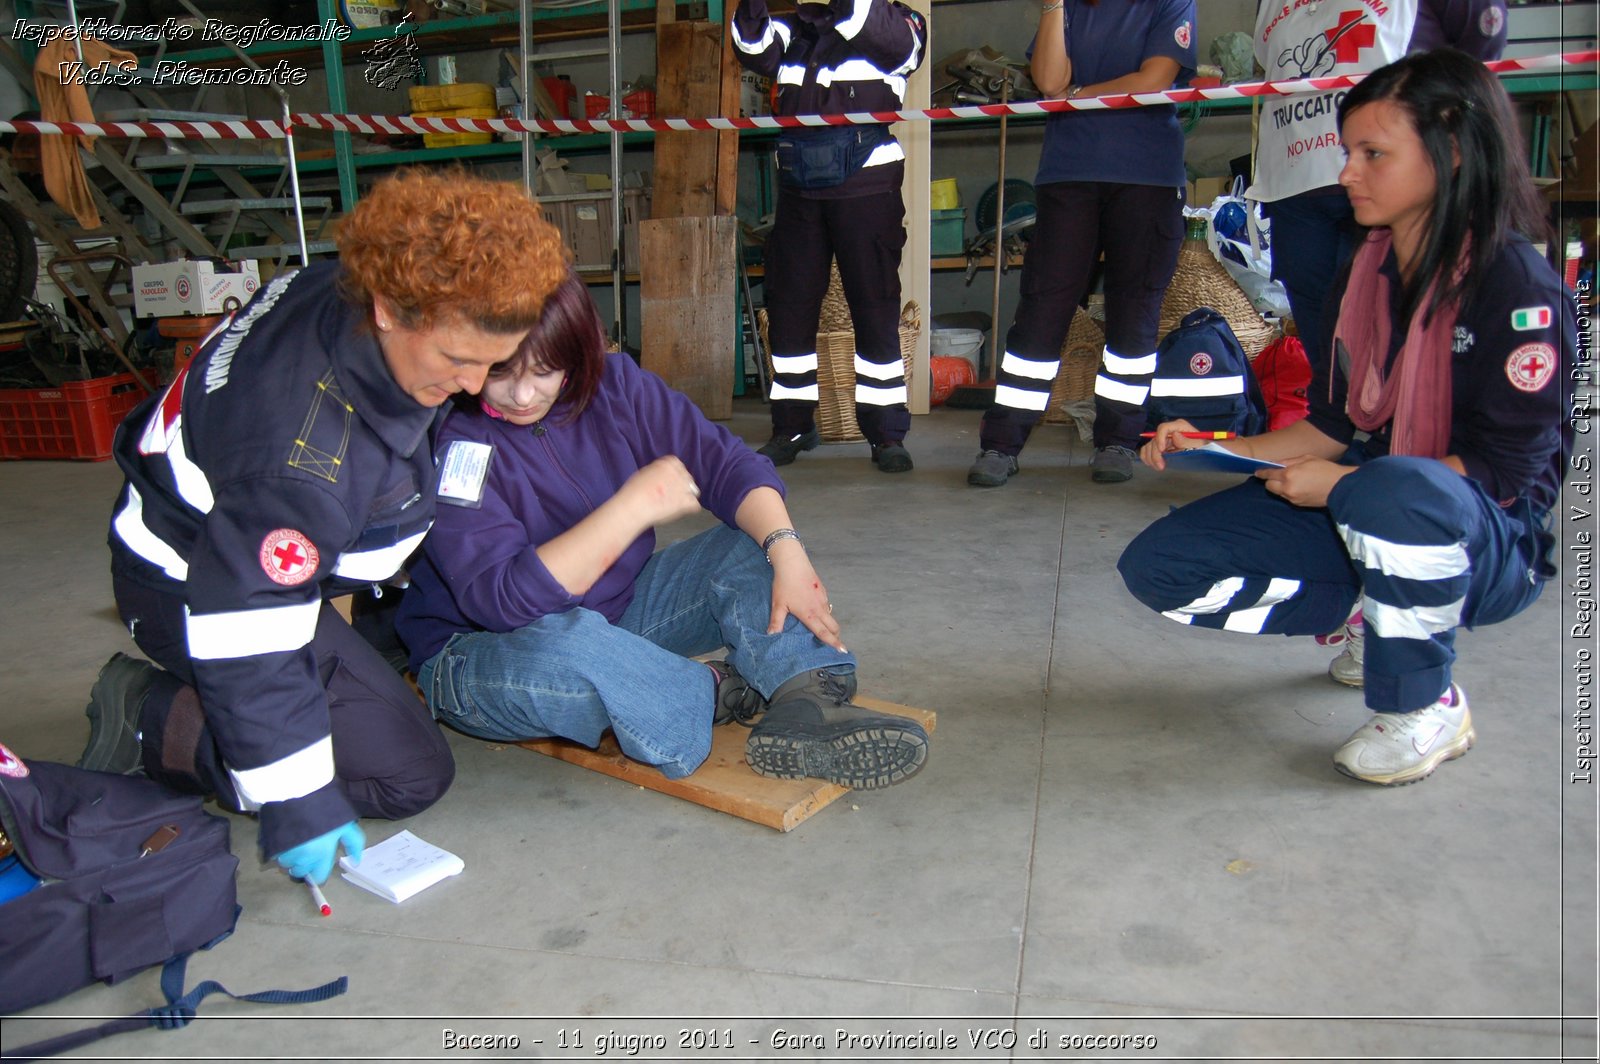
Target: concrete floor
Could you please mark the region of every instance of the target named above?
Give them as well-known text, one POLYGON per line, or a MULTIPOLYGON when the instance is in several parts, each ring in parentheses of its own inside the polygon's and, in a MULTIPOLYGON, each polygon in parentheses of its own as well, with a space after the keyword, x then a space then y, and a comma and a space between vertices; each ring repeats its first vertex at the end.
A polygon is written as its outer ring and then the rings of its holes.
MULTIPOLYGON (((823 446, 787 469, 791 509, 860 659, 863 692, 939 712, 929 767, 906 785, 847 797, 785 835, 529 753, 452 734, 459 777, 440 804, 405 824, 366 823, 371 843, 404 826, 464 857, 467 872, 397 907, 334 879, 332 919, 315 916, 304 891, 256 860, 254 823, 233 818, 242 917, 233 938, 190 962, 190 982, 213 978, 239 993, 350 977, 349 994, 319 1005, 274 1008, 213 998, 189 1029, 117 1036, 98 1051, 126 1059, 587 1057, 627 1055, 603 1036, 665 1039, 634 1059, 1362 1059, 1593 1059, 1596 1051, 1595 788, 1566 782, 1573 759, 1570 596, 1555 586, 1514 622, 1461 636, 1458 676, 1475 706, 1480 746, 1418 786, 1385 790, 1341 777, 1329 754, 1366 717, 1359 694, 1325 678, 1328 652, 1309 642, 1184 630, 1137 606, 1113 570, 1123 544, 1167 507, 1227 483, 1213 476, 1142 473, 1126 486, 1092 485, 1086 448, 1067 427, 1043 426, 1005 489, 967 488, 979 414, 945 410, 914 420, 914 473, 890 478, 870 468, 864 445, 823 446), (499 1054, 452 1049, 444 1030, 519 1041, 499 1054), (1065 1036, 1153 1036, 1156 1048, 1079 1048, 1065 1036), (900 1038, 897 1051, 838 1041, 837 1031, 900 1038)), ((4 742, 24 757, 73 762, 87 737, 82 710, 97 669, 114 650, 134 650, 110 603, 104 526, 119 480, 114 464, 0 463, 0 553, 10 561, 0 611, 4 742)), ((8 1047, 160 1003, 153 970, 111 988, 93 987, 3 1025, 8 1047)), ((754 442, 766 437, 764 409, 741 400, 732 428, 754 442)))

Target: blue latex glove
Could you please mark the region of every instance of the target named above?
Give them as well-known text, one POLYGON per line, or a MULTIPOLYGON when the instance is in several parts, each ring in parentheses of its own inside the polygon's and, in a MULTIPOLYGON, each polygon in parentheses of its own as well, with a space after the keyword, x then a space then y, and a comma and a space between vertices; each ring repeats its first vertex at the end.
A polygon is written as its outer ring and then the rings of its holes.
POLYGON ((341 843, 353 862, 359 862, 365 843, 364 833, 355 821, 350 821, 338 828, 293 847, 276 856, 277 863, 286 870, 289 876, 296 879, 308 879, 318 884, 325 882, 332 873, 341 843))

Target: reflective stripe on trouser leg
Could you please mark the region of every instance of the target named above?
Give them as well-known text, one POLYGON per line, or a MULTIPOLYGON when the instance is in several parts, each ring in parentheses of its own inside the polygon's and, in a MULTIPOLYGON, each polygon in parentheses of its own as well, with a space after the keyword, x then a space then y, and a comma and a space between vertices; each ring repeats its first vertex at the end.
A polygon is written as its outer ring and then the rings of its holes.
POLYGON ((902 359, 897 355, 892 363, 879 363, 871 361, 858 352, 854 356, 855 387, 854 399, 857 404, 884 407, 907 403, 907 392, 902 359))
POLYGON ((773 401, 784 400, 793 400, 814 402, 818 401, 818 356, 816 351, 801 354, 781 355, 774 353, 771 357, 773 375, 770 397, 773 401))
POLYGON ((1348 614, 1359 593, 1355 571, 1326 511, 1296 507, 1267 492, 1261 481, 1249 480, 1176 509, 1138 534, 1123 552, 1117 567, 1132 595, 1167 618, 1192 626, 1253 634, 1309 635, 1332 631, 1348 614))
POLYGON ((1003 357, 997 383, 995 402, 1000 405, 1035 414, 1041 414, 1047 409, 1051 389, 1060 367, 1060 355, 1044 358, 1031 358, 1007 349, 1003 357))
POLYGON ((1373 711, 1403 712, 1429 705, 1449 686, 1456 628, 1463 622, 1467 598, 1472 588, 1474 560, 1467 544, 1479 523, 1464 478, 1434 460, 1391 456, 1367 462, 1339 482, 1328 501, 1338 532, 1360 574, 1363 588, 1365 698, 1373 711))
POLYGON ((1094 383, 1096 414, 1092 440, 1096 449, 1114 445, 1135 448, 1146 419, 1144 407, 1150 393, 1151 378, 1155 370, 1157 358, 1155 352, 1131 357, 1118 354, 1108 345, 1103 351, 1101 366, 1094 383))
POLYGON ((1100 372, 1096 375, 1094 391, 1096 396, 1117 403, 1142 407, 1150 394, 1152 377, 1156 369, 1157 357, 1156 352, 1134 357, 1121 356, 1106 346, 1103 352, 1100 372))

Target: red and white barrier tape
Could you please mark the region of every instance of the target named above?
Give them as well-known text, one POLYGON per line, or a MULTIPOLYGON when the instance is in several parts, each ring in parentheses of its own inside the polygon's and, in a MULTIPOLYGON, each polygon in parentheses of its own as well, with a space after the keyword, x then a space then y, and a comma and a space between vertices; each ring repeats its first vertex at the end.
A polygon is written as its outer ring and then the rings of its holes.
MULTIPOLYGON (((1364 78, 1364 73, 1317 78, 1241 83, 1225 86, 1042 101, 833 115, 571 120, 451 118, 386 115, 295 114, 291 127, 368 134, 414 135, 420 133, 484 132, 514 133, 525 132, 554 133, 764 129, 913 121, 943 121, 1014 115, 1035 115, 1077 110, 1094 110, 1298 94, 1352 87, 1364 78)), ((228 122, 51 123, 39 121, 0 121, 0 132, 27 132, 134 138, 195 139, 283 139, 288 131, 282 122, 267 120, 228 122)), ((1600 49, 1555 55, 1491 61, 1485 65, 1498 75, 1600 65, 1600 49)))

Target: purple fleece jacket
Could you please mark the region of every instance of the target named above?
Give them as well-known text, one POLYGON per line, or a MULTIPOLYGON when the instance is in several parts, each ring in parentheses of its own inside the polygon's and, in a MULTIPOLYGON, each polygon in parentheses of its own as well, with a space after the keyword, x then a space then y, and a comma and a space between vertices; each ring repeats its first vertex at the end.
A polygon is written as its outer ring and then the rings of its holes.
POLYGON ((692 402, 624 355, 608 354, 600 386, 590 406, 574 419, 561 403, 537 426, 516 426, 475 411, 453 411, 440 430, 434 452, 441 458, 454 441, 476 441, 493 447, 480 508, 440 505, 421 560, 411 569, 412 584, 403 599, 397 623, 414 671, 439 651, 453 634, 465 631, 512 632, 546 615, 581 607, 597 611, 615 624, 631 602, 635 580, 656 547, 653 530, 638 537, 585 595, 573 596, 550 574, 536 553, 538 547, 578 523, 614 494, 633 473, 662 456, 676 455, 700 486, 702 506, 733 527, 736 511, 749 492, 763 485, 785 491, 770 462, 724 428, 707 420, 692 402))

